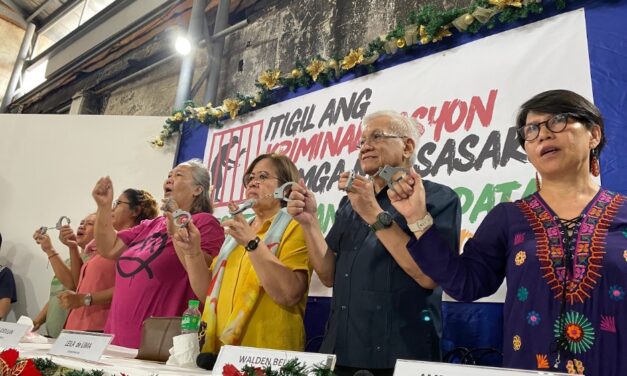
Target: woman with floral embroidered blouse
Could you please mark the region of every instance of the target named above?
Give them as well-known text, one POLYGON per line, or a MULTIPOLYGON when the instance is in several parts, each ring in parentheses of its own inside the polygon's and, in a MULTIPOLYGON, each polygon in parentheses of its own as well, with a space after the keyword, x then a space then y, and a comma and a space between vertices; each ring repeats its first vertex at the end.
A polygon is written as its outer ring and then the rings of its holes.
POLYGON ((599 175, 599 156, 605 142, 602 116, 594 105, 576 93, 564 90, 552 90, 537 95, 522 105, 517 118, 518 138, 540 177, 537 192, 516 202, 498 204, 486 217, 473 238, 465 243, 463 255, 430 251, 446 246, 446 242, 430 229, 421 180, 413 171, 388 192, 394 207, 419 229, 407 247, 421 269, 454 298, 464 301, 472 301, 494 293, 506 276, 507 286, 504 314, 504 367, 559 371, 576 374, 614 376, 623 375, 627 366, 627 301, 625 294, 627 279, 627 209, 624 196, 598 186, 591 177, 599 175))

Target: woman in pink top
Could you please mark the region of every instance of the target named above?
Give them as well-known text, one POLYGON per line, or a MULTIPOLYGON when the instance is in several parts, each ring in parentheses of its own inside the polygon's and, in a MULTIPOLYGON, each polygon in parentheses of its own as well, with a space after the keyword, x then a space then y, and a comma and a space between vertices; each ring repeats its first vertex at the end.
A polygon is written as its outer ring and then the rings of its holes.
MULTIPOLYGON (((196 298, 181 260, 175 251, 170 234, 175 230, 168 229, 166 217, 161 216, 151 220, 144 221, 139 225, 129 229, 116 232, 111 222, 111 204, 113 196, 113 186, 110 177, 103 177, 97 182, 92 194, 98 206, 95 233, 99 254, 107 258, 116 260, 116 271, 115 290, 105 332, 115 334, 113 344, 134 348, 139 348, 142 322, 148 317, 180 316, 187 307, 188 300, 196 298)), ((224 240, 224 233, 217 219, 213 216, 210 195, 210 181, 207 168, 199 161, 193 160, 178 165, 169 173, 164 185, 164 198, 175 201, 179 208, 191 213, 193 222, 201 234, 201 248, 205 255, 205 260, 209 266, 213 255, 217 254, 224 240)))
MULTIPOLYGON (((78 287, 76 293, 72 291, 63 292, 59 297, 62 306, 66 309, 71 309, 64 328, 74 330, 96 331, 103 332, 108 315, 114 290, 115 278, 115 261, 103 257, 96 252, 96 245, 95 240, 86 245, 86 252, 90 257, 84 264, 80 258, 72 259, 72 273, 78 287)), ((155 218, 158 213, 157 203, 150 193, 142 190, 134 189, 127 189, 112 204, 112 225, 117 230, 127 229, 137 225, 143 220, 155 218)))

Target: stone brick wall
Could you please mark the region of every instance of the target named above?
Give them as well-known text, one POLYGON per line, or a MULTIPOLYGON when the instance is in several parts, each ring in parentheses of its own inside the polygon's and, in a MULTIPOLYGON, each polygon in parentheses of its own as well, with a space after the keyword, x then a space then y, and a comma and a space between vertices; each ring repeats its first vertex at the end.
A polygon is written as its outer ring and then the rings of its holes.
MULTIPOLYGON (((399 19, 404 21, 409 11, 420 5, 429 4, 444 8, 467 5, 471 0, 444 1, 391 0, 261 0, 246 11, 249 25, 226 37, 217 102, 238 92, 253 93, 255 79, 263 70, 277 67, 285 71, 291 68, 297 60, 306 61, 318 54, 325 57, 345 54, 350 48, 365 47, 369 41, 391 30, 399 19)), ((180 64, 177 59, 158 67, 139 78, 118 87, 109 93, 102 112, 106 114, 125 115, 167 115, 171 110, 175 95, 180 64)), ((199 76, 207 63, 207 55, 203 51, 197 57, 195 77, 199 76)), ((194 99, 200 104, 203 89, 194 99)))

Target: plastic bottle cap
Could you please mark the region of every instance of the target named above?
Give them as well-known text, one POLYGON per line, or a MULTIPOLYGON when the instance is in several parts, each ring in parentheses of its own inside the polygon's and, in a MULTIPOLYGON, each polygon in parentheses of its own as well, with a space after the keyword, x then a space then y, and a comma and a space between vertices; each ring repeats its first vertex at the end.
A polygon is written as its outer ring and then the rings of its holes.
POLYGON ((199 306, 199 301, 197 300, 189 300, 188 302, 188 306, 191 307, 198 308, 199 306))

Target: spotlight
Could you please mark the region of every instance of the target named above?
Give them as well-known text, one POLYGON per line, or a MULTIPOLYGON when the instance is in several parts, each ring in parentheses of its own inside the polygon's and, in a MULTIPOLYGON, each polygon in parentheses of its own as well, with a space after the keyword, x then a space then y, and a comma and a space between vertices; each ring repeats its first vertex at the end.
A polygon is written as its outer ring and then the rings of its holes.
POLYGON ((178 35, 176 39, 175 44, 175 48, 178 53, 182 55, 188 55, 192 48, 191 43, 187 37, 182 35, 178 35))

